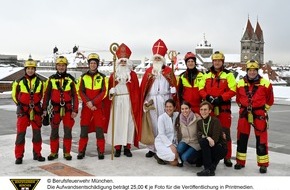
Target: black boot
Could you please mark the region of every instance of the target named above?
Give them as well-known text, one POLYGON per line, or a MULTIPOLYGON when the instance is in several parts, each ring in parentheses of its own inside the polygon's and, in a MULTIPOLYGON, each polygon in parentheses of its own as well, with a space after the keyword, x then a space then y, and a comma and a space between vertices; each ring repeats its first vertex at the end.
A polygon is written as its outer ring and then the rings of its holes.
POLYGON ((231 159, 224 159, 224 164, 228 167, 232 167, 233 163, 232 165, 231 159))
POLYGON ((158 164, 162 165, 166 165, 167 163, 163 160, 158 157, 157 154, 154 154, 154 158, 156 159, 158 164))
POLYGON ((17 158, 15 162, 15 164, 18 164, 16 165, 22 164, 23 160, 22 158, 17 158))
POLYGON ((132 153, 131 153, 130 149, 126 148, 124 148, 124 155, 126 155, 128 157, 132 157, 132 153))
POLYGON ((37 161, 41 162, 45 161, 45 158, 40 155, 37 156, 36 154, 33 158, 33 160, 37 160, 37 161))
POLYGON ((240 164, 235 164, 234 167, 234 169, 239 170, 245 167, 246 166, 244 166, 240 164))
POLYGON ((267 173, 267 167, 265 166, 261 166, 259 170, 260 173, 267 173))
POLYGON ((215 172, 209 169, 205 169, 202 171, 197 173, 197 176, 215 176, 215 172))
POLYGON ((104 153, 99 151, 99 147, 97 150, 98 154, 98 158, 99 160, 103 160, 104 158, 104 153))
POLYGON ((104 154, 103 153, 99 153, 98 155, 98 159, 101 160, 105 159, 104 158, 104 154))
POLYGON ((64 153, 63 155, 66 160, 72 160, 72 157, 70 153, 64 153))
POLYGON ((79 152, 77 156, 77 159, 83 159, 85 156, 85 152, 79 152))
POLYGON ((49 162, 50 161, 58 158, 58 153, 51 153, 48 157, 49 162))
POLYGON ((179 167, 183 167, 183 162, 179 163, 176 165, 179 167))
POLYGON ((154 156, 156 154, 154 152, 150 151, 147 153, 146 153, 145 157, 149 158, 154 156))
POLYGON ((115 150, 114 158, 115 157, 120 157, 121 153, 121 152, 120 148, 119 150, 115 150))
POLYGON ((196 167, 200 167, 204 164, 201 163, 196 163, 196 167))

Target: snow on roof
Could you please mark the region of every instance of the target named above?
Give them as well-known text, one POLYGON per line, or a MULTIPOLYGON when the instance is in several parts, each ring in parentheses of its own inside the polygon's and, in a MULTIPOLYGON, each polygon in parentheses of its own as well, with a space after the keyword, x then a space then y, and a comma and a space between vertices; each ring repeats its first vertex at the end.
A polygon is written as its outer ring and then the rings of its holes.
MULTIPOLYGON (((224 54, 225 58, 225 62, 232 63, 238 63, 242 62, 240 60, 240 54, 224 54)), ((212 62, 211 57, 205 57, 207 58, 202 57, 199 53, 198 55, 202 61, 202 62, 207 63, 212 62)))
POLYGON ((59 56, 63 56, 67 58, 69 63, 68 66, 68 68, 76 68, 78 63, 86 63, 87 61, 86 59, 89 54, 92 53, 96 53, 100 56, 100 60, 104 62, 106 58, 106 60, 112 60, 113 56, 109 51, 104 51, 100 53, 96 52, 88 51, 78 51, 74 53, 70 52, 66 52, 62 53, 55 55, 57 54, 52 54, 52 55, 47 57, 42 60, 42 62, 55 62, 55 58, 59 56))
POLYGON ((208 41, 208 39, 207 41, 204 33, 204 37, 203 40, 199 43, 197 44, 196 48, 201 49, 212 49, 211 45, 208 41))
POLYGON ((290 71, 286 71, 284 70, 282 71, 277 71, 277 74, 281 77, 290 77, 290 71))
MULTIPOLYGON (((273 84, 278 85, 286 85, 287 83, 286 81, 280 78, 279 77, 274 80, 269 79, 269 77, 268 73, 264 73, 262 69, 259 69, 259 75, 268 80, 273 84)), ((246 71, 243 71, 241 67, 234 68, 228 67, 227 68, 227 69, 232 70, 236 72, 237 72, 236 81, 240 80, 240 79, 246 75, 246 71)))
POLYGON ((197 54, 198 56, 201 60, 201 62, 198 58, 197 60, 197 64, 208 63, 208 62, 212 62, 212 61, 210 57, 206 57, 206 58, 201 56, 200 54, 197 54))
POLYGON ((8 66, 2 67, 1 65, 0 70, 0 80, 14 73, 19 71, 20 70, 24 68, 22 67, 12 67, 10 66, 6 67, 8 66))

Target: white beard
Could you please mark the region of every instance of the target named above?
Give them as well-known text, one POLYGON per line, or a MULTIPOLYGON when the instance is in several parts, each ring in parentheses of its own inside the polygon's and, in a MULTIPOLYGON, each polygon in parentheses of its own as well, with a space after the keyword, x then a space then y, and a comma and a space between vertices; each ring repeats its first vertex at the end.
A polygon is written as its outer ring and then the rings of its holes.
POLYGON ((154 61, 153 64, 152 74, 155 75, 160 75, 162 70, 163 62, 164 61, 154 61))
POLYGON ((116 81, 117 81, 124 84, 124 83, 129 82, 130 82, 131 78, 130 73, 131 71, 128 66, 122 66, 118 65, 116 69, 116 81))

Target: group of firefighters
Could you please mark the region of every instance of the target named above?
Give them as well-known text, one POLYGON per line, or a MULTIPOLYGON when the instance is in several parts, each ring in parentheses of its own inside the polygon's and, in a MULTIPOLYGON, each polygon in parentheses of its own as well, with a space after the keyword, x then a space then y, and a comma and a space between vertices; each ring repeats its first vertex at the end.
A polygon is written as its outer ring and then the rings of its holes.
MULTIPOLYGON (((105 143, 112 143, 115 148, 115 157, 120 157, 122 145, 124 148, 124 155, 132 158, 131 143, 139 148, 139 141, 142 142, 143 118, 147 111, 151 109, 149 100, 153 100, 154 110, 154 115, 150 114, 152 125, 164 111, 164 106, 159 110, 157 103, 163 103, 170 97, 174 99, 178 105, 184 101, 190 103, 192 111, 200 115, 199 105, 203 101, 209 102, 213 108, 211 115, 217 117, 220 121, 226 142, 227 152, 223 163, 228 167, 232 167, 231 158, 232 154, 231 125, 231 99, 236 95, 236 102, 239 107, 239 116, 237 130, 237 148, 235 170, 245 168, 247 152, 247 146, 251 128, 253 127, 256 138, 256 145, 257 163, 260 173, 266 173, 269 165, 268 144, 268 111, 273 104, 274 98, 271 82, 259 75, 259 63, 253 59, 246 62, 246 75, 237 82, 232 72, 226 69, 224 64, 225 58, 223 52, 215 51, 212 56, 212 67, 204 73, 196 69, 196 55, 189 51, 184 58, 187 68, 180 76, 176 77, 164 61, 167 48, 162 40, 158 40, 153 46, 153 60, 163 63, 159 66, 151 66, 144 75, 140 85, 136 74, 133 69, 130 59, 131 51, 125 44, 121 44, 116 51, 117 59, 115 72, 109 78, 98 71, 100 59, 98 54, 90 53, 87 58, 89 69, 77 80, 67 72, 68 60, 63 56, 58 56, 55 62, 56 73, 49 77, 47 81, 42 81, 36 73, 37 63, 34 59, 28 59, 24 64, 25 75, 12 84, 12 97, 17 107, 17 135, 15 145, 15 164, 22 164, 24 155, 26 130, 28 126, 32 126, 33 159, 41 162, 46 160, 41 153, 42 146, 41 129, 44 119, 48 117, 51 128, 50 141, 50 154, 46 159, 53 160, 58 158, 60 140, 59 133, 59 127, 62 120, 63 126, 63 157, 67 160, 71 160, 72 131, 79 108, 79 100, 82 104, 80 116, 80 134, 77 159, 84 159, 88 140, 88 133, 95 132, 98 155, 98 159, 104 159, 105 143), (105 140, 104 133, 108 133, 109 140, 105 140), (160 96, 164 99, 153 98, 160 96), (162 91, 166 87, 166 91, 162 91)), ((151 157, 155 155, 154 142, 152 147, 148 146, 149 150, 145 157, 151 157)))

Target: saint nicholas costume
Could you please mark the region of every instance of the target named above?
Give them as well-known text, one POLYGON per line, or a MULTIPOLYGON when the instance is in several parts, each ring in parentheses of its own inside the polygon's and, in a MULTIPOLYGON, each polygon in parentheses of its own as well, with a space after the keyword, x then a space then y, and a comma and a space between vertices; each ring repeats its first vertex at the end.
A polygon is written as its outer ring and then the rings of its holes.
POLYGON ((116 150, 115 157, 119 157, 121 152, 121 147, 124 146, 124 154, 128 157, 132 157, 132 153, 130 151, 132 142, 134 146, 138 148, 139 144, 138 134, 140 130, 139 118, 140 94, 139 85, 139 81, 137 75, 131 68, 131 62, 128 60, 131 54, 131 50, 126 45, 122 43, 118 48, 116 52, 118 59, 117 63, 119 68, 129 69, 122 73, 126 73, 126 77, 119 77, 117 72, 111 74, 109 80, 109 89, 114 89, 110 94, 112 101, 110 105, 111 110, 109 118, 110 118, 108 127, 107 140, 107 144, 114 144, 116 150), (126 63, 126 65, 122 65, 121 61, 126 63), (112 140, 114 136, 114 142, 112 140))
MULTIPOLYGON (((177 84, 176 79, 174 73, 171 68, 165 65, 165 61, 164 57, 167 51, 167 48, 164 42, 160 39, 153 45, 152 49, 154 57, 160 57, 163 61, 162 70, 161 68, 161 73, 154 72, 154 66, 152 66, 146 70, 141 83, 140 87, 141 91, 141 95, 140 106, 141 106, 140 113, 140 122, 142 121, 142 117, 146 115, 144 111, 146 110, 146 104, 153 100, 154 109, 148 111, 150 115, 152 125, 148 127, 150 127, 154 134, 155 138, 158 134, 157 125, 158 127, 158 117, 164 113, 165 105, 164 106, 165 101, 171 98, 175 99, 177 102, 177 97, 176 93, 172 93, 171 89, 174 88, 176 92, 177 84)), ((155 151, 154 142, 151 144, 147 144, 149 151, 146 155, 146 157, 152 157, 155 151)), ((141 140, 141 131, 139 134, 141 140)), ((142 123, 142 125, 142 130, 144 127, 142 123)))

